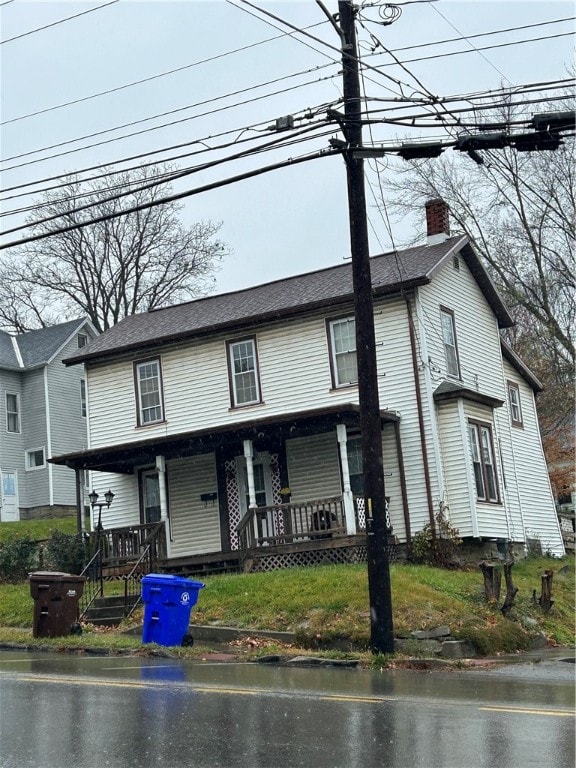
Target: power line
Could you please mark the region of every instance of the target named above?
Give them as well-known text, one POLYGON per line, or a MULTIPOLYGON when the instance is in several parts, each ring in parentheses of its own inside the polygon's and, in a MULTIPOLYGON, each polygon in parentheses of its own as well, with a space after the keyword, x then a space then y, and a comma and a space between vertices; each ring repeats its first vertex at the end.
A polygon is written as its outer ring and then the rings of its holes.
MULTIPOLYGON (((191 116, 160 125, 132 132, 121 136, 108 139, 50 155, 40 158, 13 165, 3 169, 2 172, 6 172, 52 159, 84 151, 100 146, 127 139, 157 130, 180 124, 203 117, 208 116, 267 98, 285 93, 315 84, 325 79, 331 79, 331 76, 326 78, 320 78, 310 82, 293 86, 268 94, 248 99, 191 116)), ((37 150, 30 153, 25 153, 25 155, 15 156, 11 159, 28 155, 42 150, 37 150)))
POLYGON ((332 148, 319 151, 311 154, 289 159, 219 181, 179 193, 108 214, 90 220, 59 228, 45 233, 34 235, 4 244, 0 245, 0 250, 18 246, 31 242, 41 240, 56 235, 72 231, 143 210, 169 203, 191 196, 225 186, 279 169, 299 164, 322 157, 326 157, 341 154, 341 150, 332 148))
POLYGON ((110 1, 94 8, 83 11, 79 13, 45 25, 21 34, 6 39, 0 42, 0 45, 31 35, 44 30, 61 24, 92 12, 100 10, 111 5, 119 2, 119 0, 110 0, 110 1))
MULTIPOLYGON (((284 32, 280 35, 278 35, 228 51, 179 67, 160 73, 86 96, 13 118, 0 122, 0 125, 5 125, 26 119, 104 96, 120 91, 164 77, 198 66, 215 61, 280 39, 291 33, 284 32)), ((306 28, 307 29, 317 26, 317 23, 306 28)))
MULTIPOLYGON (((307 127, 291 135, 288 140, 285 136, 266 142, 258 147, 242 151, 233 155, 180 170, 166 172, 144 179, 145 183, 141 183, 137 186, 132 186, 134 180, 130 179, 119 185, 99 191, 109 192, 113 189, 122 189, 128 187, 125 191, 106 197, 101 197, 94 202, 74 207, 74 213, 100 206, 105 203, 113 202, 129 195, 136 194, 158 186, 161 183, 171 182, 184 177, 234 160, 243 159, 273 149, 284 148, 301 142, 303 138, 298 138, 311 131, 315 130, 317 126, 313 128, 307 127)), ((43 224, 69 215, 72 211, 64 211, 29 223, 3 230, 3 235, 9 234, 43 224)), ((82 197, 98 194, 98 190, 92 190, 85 193, 55 200, 51 200, 33 207, 36 211, 41 208, 74 201, 82 197)), ((12 216, 17 211, 11 211, 12 216)), ((332 129, 326 133, 333 133, 332 129)))

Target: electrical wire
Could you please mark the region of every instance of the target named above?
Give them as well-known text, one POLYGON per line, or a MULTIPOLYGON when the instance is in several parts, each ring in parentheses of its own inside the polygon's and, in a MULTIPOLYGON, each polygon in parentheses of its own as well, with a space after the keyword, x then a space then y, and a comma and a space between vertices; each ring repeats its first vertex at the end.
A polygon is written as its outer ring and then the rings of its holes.
MULTIPOLYGON (((291 33, 284 32, 280 35, 278 35, 228 51, 160 73, 83 97, 22 115, 4 121, 0 121, 0 125, 4 125, 23 120, 53 111, 94 99, 146 83, 151 82, 157 79, 181 72, 188 69, 216 61, 221 59, 280 39, 291 33)), ((307 29, 318 26, 318 23, 306 28, 307 29)))
MULTIPOLYGON (((94 202, 79 206, 75 206, 73 212, 75 213, 118 200, 126 196, 139 193, 158 186, 159 183, 171 182, 184 177, 234 160, 243 159, 270 149, 283 148, 298 143, 297 137, 310 132, 311 128, 307 127, 292 134, 289 141, 283 136, 265 143, 258 147, 243 151, 227 157, 208 162, 181 170, 165 172, 145 179, 145 184, 133 185, 134 179, 129 179, 125 182, 116 186, 117 189, 129 188, 124 191, 114 195, 99 198, 94 202)), ((3 230, 2 234, 5 235, 40 225, 70 215, 70 210, 35 220, 33 222, 3 230)), ((74 201, 84 196, 91 196, 98 194, 98 190, 92 190, 86 193, 65 198, 60 198, 38 205, 36 209, 74 201)), ((112 188, 105 188, 104 192, 109 192, 112 188)), ((327 133, 333 133, 332 129, 327 133)))
MULTIPOLYGON (((108 144, 118 141, 124 140, 160 129, 170 127, 203 117, 210 116, 231 109, 251 103, 259 101, 265 98, 282 94, 304 87, 315 85, 325 79, 331 79, 332 76, 324 78, 320 78, 310 82, 289 87, 264 96, 258 96, 251 99, 245 99, 238 102, 164 124, 132 132, 121 136, 108 139, 50 155, 40 158, 13 165, 3 169, 2 172, 6 172, 60 157, 72 154, 108 144)), ((34 154, 35 152, 25 154, 34 154)))
MULTIPOLYGON (((153 120, 179 113, 186 110, 192 109, 246 93, 287 80, 309 74, 330 65, 321 65, 277 78, 223 94, 188 105, 129 122, 71 139, 5 158, 2 162, 7 162, 50 150, 95 137, 141 124, 153 120)), ((258 97, 263 99, 282 94, 287 91, 281 90, 258 97)), ((321 78, 307 83, 303 83, 295 87, 303 87, 320 82, 325 78, 321 78)), ((228 107, 230 108, 250 102, 244 100, 228 107)), ((177 123, 169 123, 159 126, 155 126, 152 130, 168 126, 177 123)))
POLYGON ((48 232, 29 236, 16 241, 0 244, 0 250, 15 247, 59 234, 62 234, 126 215, 161 205, 174 202, 194 195, 225 186, 279 169, 321 158, 341 154, 341 150, 333 148, 323 150, 310 154, 282 161, 199 187, 152 201, 147 202, 89 220, 53 230, 48 232))
POLYGON ((1 41, 0 40, 0 45, 2 45, 15 40, 20 39, 44 30, 61 24, 92 12, 97 11, 119 2, 119 0, 108 0, 110 1, 94 8, 86 10, 60 20, 56 21, 26 32, 1 41))

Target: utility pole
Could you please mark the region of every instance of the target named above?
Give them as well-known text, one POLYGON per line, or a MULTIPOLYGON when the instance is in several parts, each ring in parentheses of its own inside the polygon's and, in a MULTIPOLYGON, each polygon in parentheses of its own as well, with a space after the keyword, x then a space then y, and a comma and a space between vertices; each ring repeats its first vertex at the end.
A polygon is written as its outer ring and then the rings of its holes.
POLYGON ((374 653, 391 653, 394 649, 391 590, 387 540, 386 506, 382 450, 382 432, 378 385, 373 304, 363 160, 353 156, 354 150, 362 147, 361 100, 354 9, 352 0, 339 0, 338 7, 342 46, 344 118, 341 122, 346 142, 344 157, 346 163, 355 315, 360 420, 363 451, 363 471, 367 540, 368 577, 371 630, 371 648, 374 653))

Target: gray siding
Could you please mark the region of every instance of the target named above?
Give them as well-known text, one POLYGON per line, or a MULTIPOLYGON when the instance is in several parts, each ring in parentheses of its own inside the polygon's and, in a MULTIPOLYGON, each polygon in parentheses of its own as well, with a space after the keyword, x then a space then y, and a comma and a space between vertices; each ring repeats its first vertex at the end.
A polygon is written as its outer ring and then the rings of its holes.
POLYGON ((334 496, 342 492, 339 464, 338 445, 335 431, 304 438, 295 438, 286 442, 286 447, 289 481, 289 485, 292 492, 291 501, 295 503, 334 496))
MULTIPOLYGON (((47 417, 45 403, 44 368, 23 373, 23 397, 22 416, 25 452, 40 448, 44 449, 45 457, 48 458, 48 448, 47 417)), ((49 470, 47 465, 42 468, 30 470, 25 470, 24 477, 25 496, 20 498, 20 506, 27 508, 50 504, 50 491, 49 470)))

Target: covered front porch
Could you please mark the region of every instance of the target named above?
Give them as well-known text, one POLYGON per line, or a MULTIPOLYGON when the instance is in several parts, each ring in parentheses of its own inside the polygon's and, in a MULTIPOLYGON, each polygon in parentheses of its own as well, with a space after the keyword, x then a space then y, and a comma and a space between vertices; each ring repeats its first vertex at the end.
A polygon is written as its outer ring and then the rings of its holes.
MULTIPOLYGON (((109 486, 116 496, 112 505, 101 510, 101 531, 93 518, 87 537, 105 543, 101 561, 106 574, 124 576, 150 543, 150 526, 160 525, 154 536, 155 570, 193 575, 234 570, 261 570, 326 562, 354 562, 365 559, 367 522, 361 490, 361 440, 358 424, 358 406, 351 404, 241 423, 210 430, 89 450, 52 459, 75 469, 78 482, 79 527, 83 524, 86 495, 85 478, 88 469, 92 473, 91 485, 102 495, 109 486)), ((390 534, 409 539, 409 523, 398 416, 390 412, 381 413, 390 504, 388 524, 390 534)))

